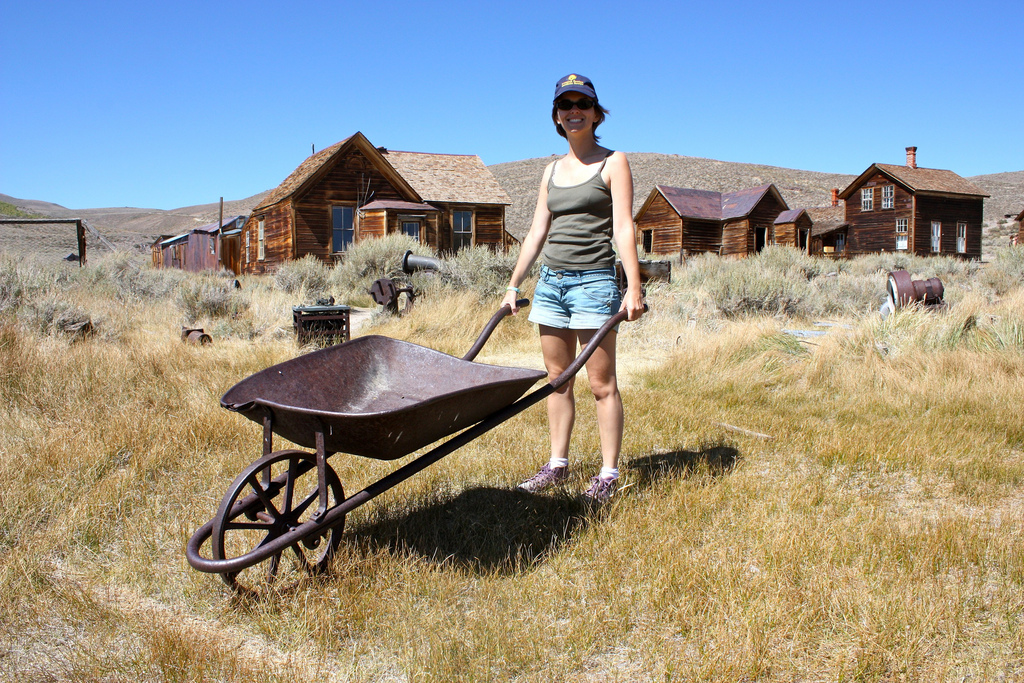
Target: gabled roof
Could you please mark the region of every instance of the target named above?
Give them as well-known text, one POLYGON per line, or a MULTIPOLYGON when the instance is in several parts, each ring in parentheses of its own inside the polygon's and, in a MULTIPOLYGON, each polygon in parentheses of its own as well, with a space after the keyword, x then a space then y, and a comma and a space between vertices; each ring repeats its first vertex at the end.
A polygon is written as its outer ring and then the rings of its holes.
POLYGON ((751 213, 764 196, 769 193, 773 194, 782 206, 788 209, 788 205, 773 184, 769 183, 764 185, 749 189, 726 193, 722 194, 722 220, 729 220, 743 217, 751 213))
POLYGON ((682 217, 711 220, 721 220, 722 193, 686 188, 680 188, 661 185, 655 185, 655 192, 662 194, 676 213, 682 217))
POLYGON ((510 205, 512 200, 477 155, 436 154, 386 150, 382 155, 421 196, 426 202, 445 202, 510 205))
POLYGON ((1020 214, 1018 214, 1015 220, 1019 222, 1024 221, 1024 210, 1022 210, 1020 214))
POLYGON ((687 188, 679 188, 662 185, 656 185, 651 195, 638 213, 638 217, 646 211, 654 196, 660 193, 680 217, 694 219, 720 221, 741 218, 749 214, 767 193, 772 193, 783 207, 788 206, 774 185, 769 183, 758 187, 725 193, 687 188))
POLYGON ((806 209, 800 208, 798 209, 791 209, 783 211, 774 221, 775 224, 795 223, 801 215, 806 213, 806 209))
POLYGON ((914 194, 931 194, 987 197, 991 196, 984 190, 951 171, 946 170, 885 164, 872 164, 872 165, 853 181, 839 196, 845 200, 849 198, 857 188, 876 172, 881 172, 914 194))
POLYGON ((386 179, 411 201, 419 201, 423 199, 367 139, 360 131, 350 137, 318 152, 305 159, 279 186, 269 193, 259 205, 253 209, 253 213, 274 205, 292 196, 301 194, 334 166, 335 161, 344 157, 345 153, 354 147, 358 148, 386 179))
POLYGON ((811 207, 806 210, 813 223, 811 231, 811 236, 817 236, 829 233, 846 226, 844 206, 829 206, 825 207, 811 207))

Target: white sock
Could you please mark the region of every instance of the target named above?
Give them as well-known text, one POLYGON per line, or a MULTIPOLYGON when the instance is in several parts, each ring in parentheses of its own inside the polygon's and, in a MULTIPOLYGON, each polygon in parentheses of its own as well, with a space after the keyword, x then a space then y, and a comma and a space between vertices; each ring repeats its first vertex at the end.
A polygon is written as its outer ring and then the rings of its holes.
POLYGON ((602 467, 599 475, 602 479, 610 481, 619 478, 619 472, 618 468, 602 467))
POLYGON ((549 462, 549 467, 553 469, 558 468, 567 467, 568 463, 568 458, 560 458, 552 457, 549 462))

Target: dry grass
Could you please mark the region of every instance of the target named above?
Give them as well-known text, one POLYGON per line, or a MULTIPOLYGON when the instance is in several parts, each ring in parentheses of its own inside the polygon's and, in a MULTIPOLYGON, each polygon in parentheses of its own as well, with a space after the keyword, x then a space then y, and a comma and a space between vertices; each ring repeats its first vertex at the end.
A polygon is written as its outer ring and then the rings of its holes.
MULTIPOLYGON (((681 286, 651 289, 652 312, 638 324, 621 326, 620 350, 627 417, 623 492, 601 513, 588 512, 573 495, 599 465, 593 412, 584 381, 577 383, 580 412, 572 454, 574 476, 565 492, 528 497, 513 487, 543 461, 547 449, 544 410, 534 407, 348 516, 342 548, 328 574, 258 600, 237 600, 216 578, 190 570, 182 555, 186 539, 212 515, 230 480, 260 453, 259 427, 217 407, 219 396, 238 379, 299 352, 286 329, 289 298, 268 279, 244 278, 240 305, 210 347, 183 346, 177 336, 183 311, 173 304, 179 284, 163 287, 162 275, 118 267, 64 281, 36 271, 6 275, 21 304, 0 313, 0 676, 25 681, 374 681, 1013 680, 1024 676, 1024 520, 1024 381, 1024 289, 979 273, 950 276, 948 312, 901 311, 884 320, 870 312, 842 314, 825 335, 801 341, 781 330, 803 323, 783 315, 726 315, 681 286), (27 325, 19 313, 32 299, 59 296, 99 321, 97 334, 77 341, 27 325), (769 435, 770 440, 732 430, 726 424, 769 435)), ((440 290, 422 297, 409 317, 377 319, 370 332, 405 338, 461 356, 492 311, 472 291, 441 296, 440 290)), ((480 361, 539 367, 535 333, 522 315, 498 327, 480 361)), ((393 469, 395 464, 337 454, 331 460, 349 495, 393 469)))

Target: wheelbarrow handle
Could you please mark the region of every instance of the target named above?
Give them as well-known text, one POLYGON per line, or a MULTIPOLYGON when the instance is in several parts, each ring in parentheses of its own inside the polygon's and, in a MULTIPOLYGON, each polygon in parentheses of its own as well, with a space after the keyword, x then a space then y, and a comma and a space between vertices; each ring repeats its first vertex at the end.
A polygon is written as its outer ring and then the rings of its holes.
MULTIPOLYGON (((463 360, 472 361, 477 355, 489 338, 500 321, 505 317, 511 314, 511 307, 506 303, 494 314, 485 327, 476 341, 471 348, 463 358, 463 360)), ((523 308, 530 305, 530 300, 524 298, 516 301, 517 308, 523 308)))

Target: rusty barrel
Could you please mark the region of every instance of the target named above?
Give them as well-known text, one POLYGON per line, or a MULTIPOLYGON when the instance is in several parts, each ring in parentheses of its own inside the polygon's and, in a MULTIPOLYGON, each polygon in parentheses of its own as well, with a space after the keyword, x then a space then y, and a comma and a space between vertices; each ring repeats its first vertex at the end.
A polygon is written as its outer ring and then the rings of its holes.
POLYGON ((887 284, 887 292, 890 304, 893 309, 916 303, 925 306, 939 306, 943 305, 944 286, 937 276, 923 280, 913 280, 907 270, 897 270, 889 272, 887 284))
POLYGON ((207 345, 212 343, 212 337, 208 334, 206 334, 202 328, 184 328, 183 326, 181 333, 181 338, 183 342, 199 345, 207 345))

